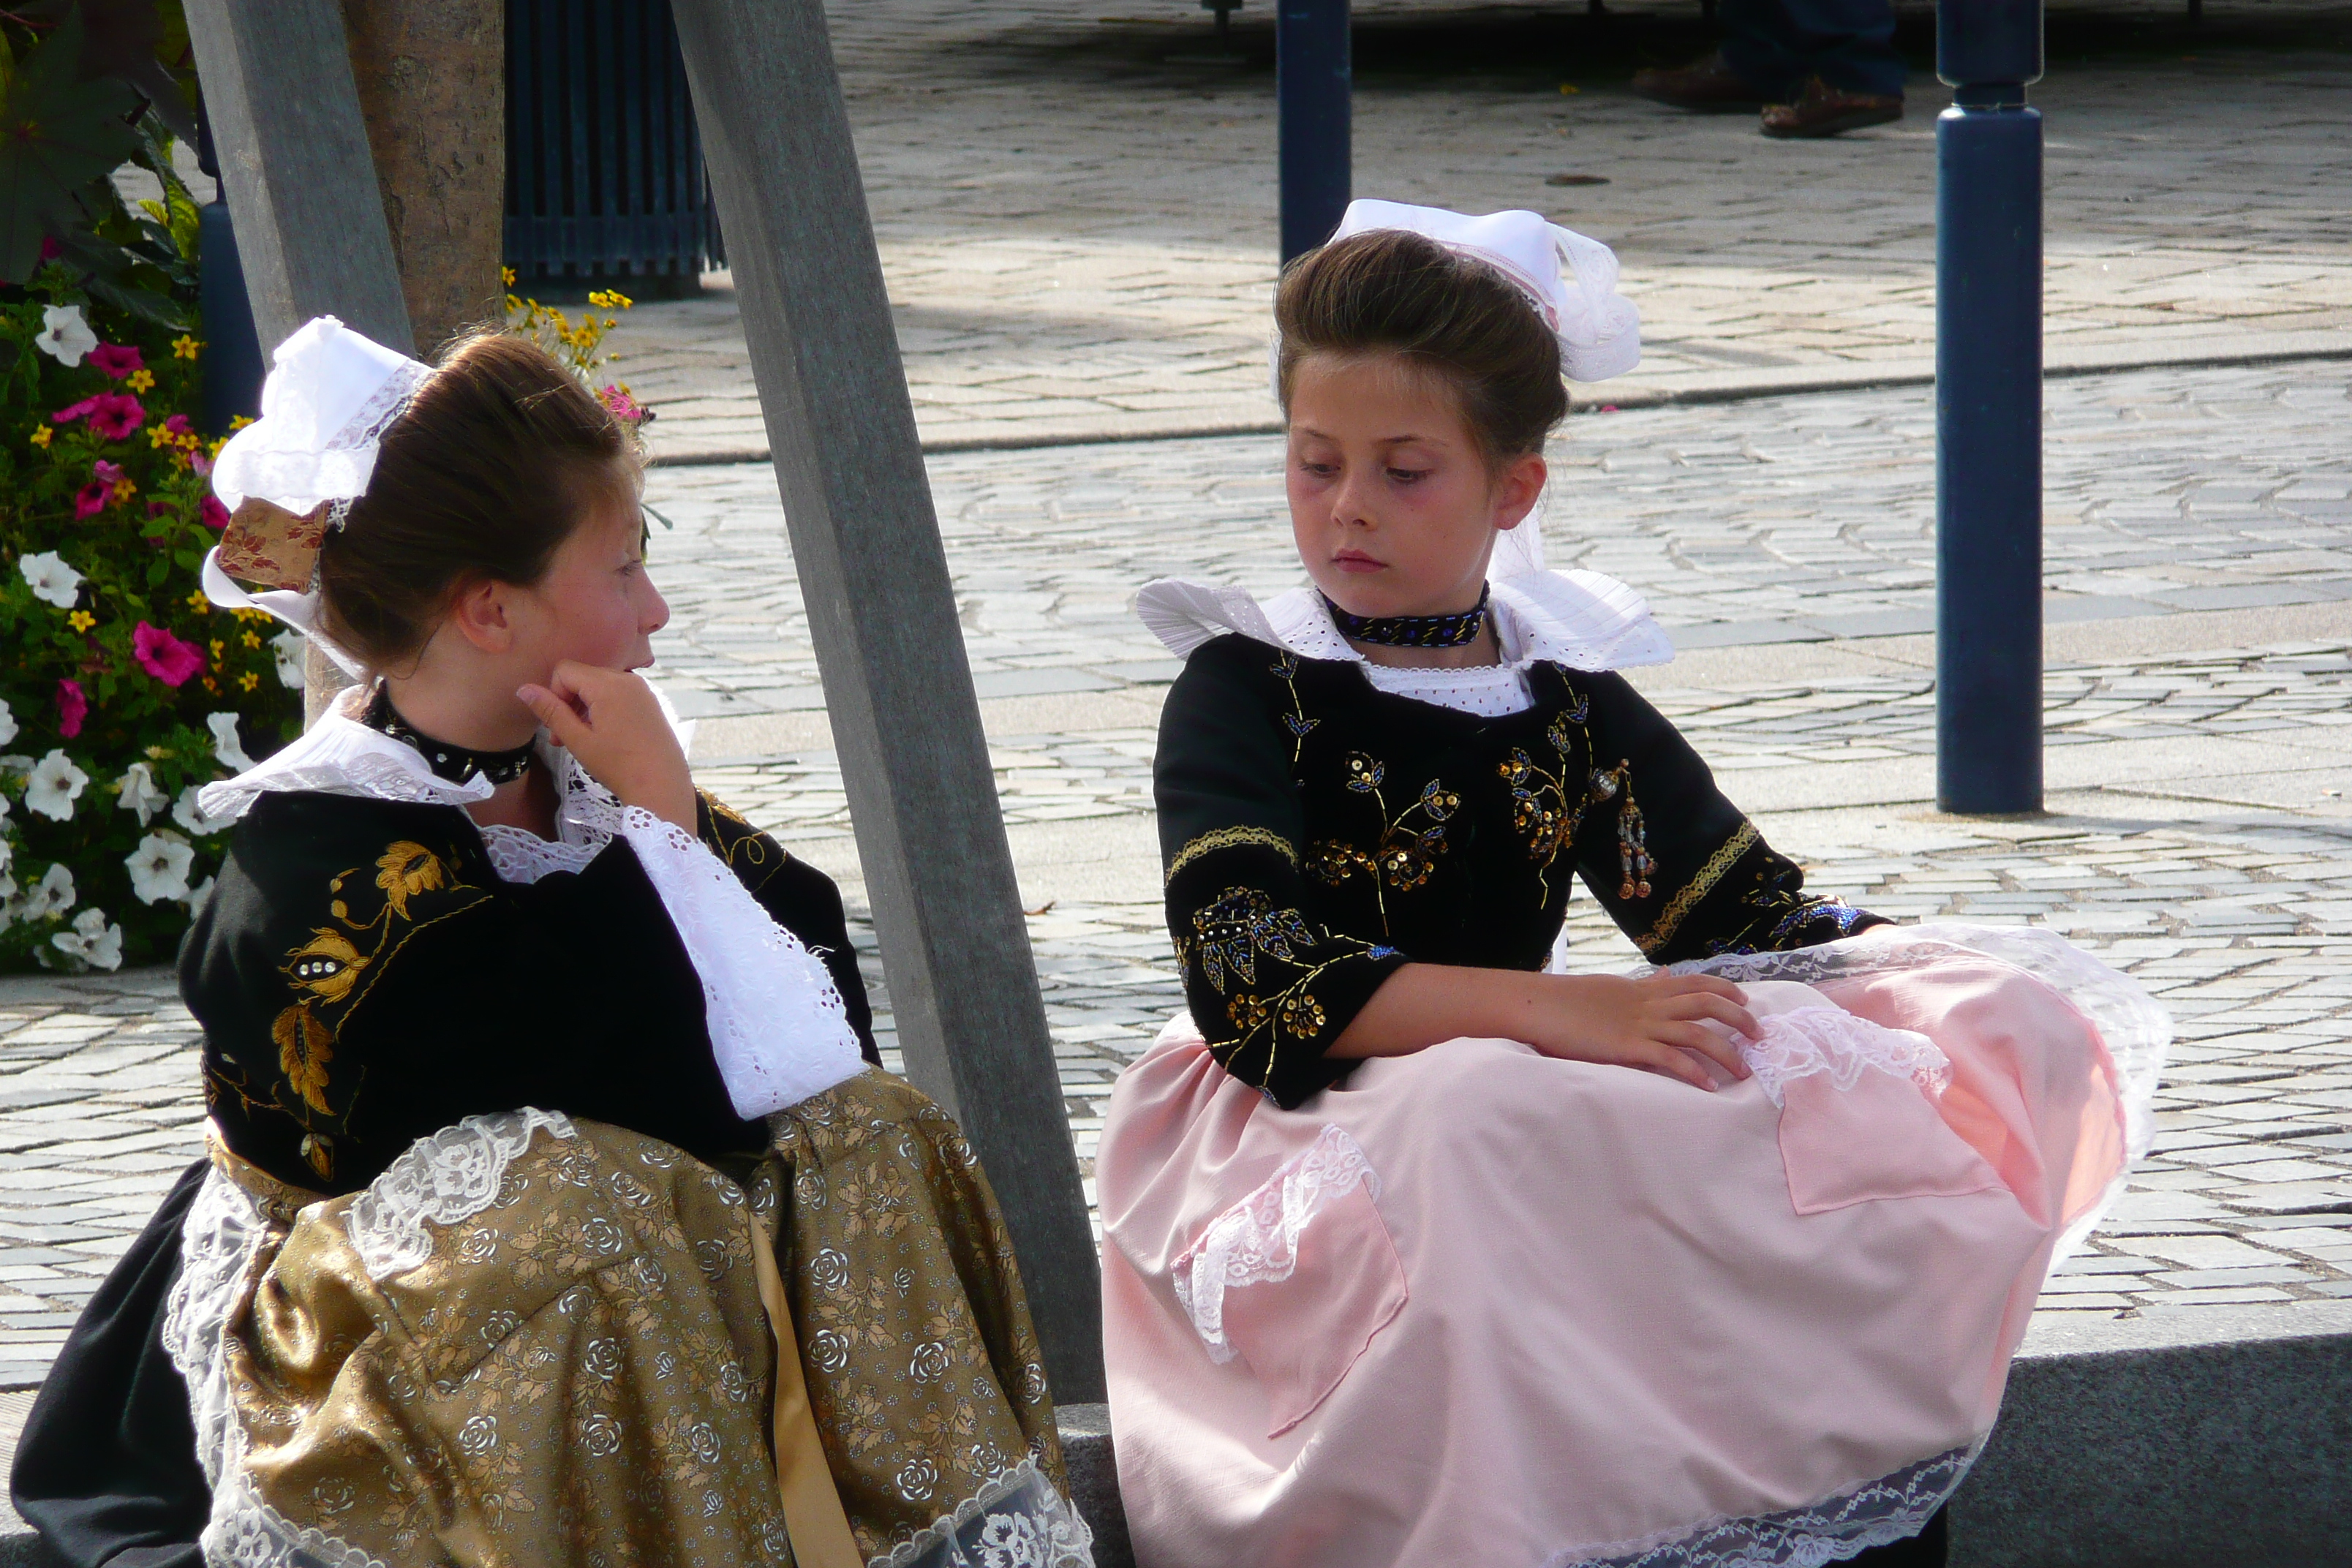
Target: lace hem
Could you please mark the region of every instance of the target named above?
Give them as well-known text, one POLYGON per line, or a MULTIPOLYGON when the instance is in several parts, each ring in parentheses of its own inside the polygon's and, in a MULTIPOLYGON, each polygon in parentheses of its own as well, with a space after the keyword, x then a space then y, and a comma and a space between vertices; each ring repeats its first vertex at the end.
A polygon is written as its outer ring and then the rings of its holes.
POLYGON ((1712 1521, 1694 1529, 1679 1529, 1655 1537, 1565 1552, 1549 1560, 1546 1568, 1813 1568, 1916 1536, 1958 1489, 1983 1445, 1979 1443, 1942 1454, 1808 1507, 1747 1518, 1712 1521))
POLYGON ((311 1528, 298 1526, 253 1493, 244 1468, 245 1438, 231 1399, 226 1336, 228 1322, 266 1231, 258 1205, 230 1178, 216 1169, 209 1173, 183 1226, 181 1270, 168 1299, 163 1338, 164 1348, 187 1386, 199 1459, 212 1491, 211 1509, 199 1542, 208 1568, 385 1568, 366 1552, 311 1528))
POLYGON ((379 1283, 421 1266, 432 1257, 433 1242, 427 1225, 446 1228, 474 1217, 497 1202, 509 1163, 527 1150, 534 1131, 543 1129, 560 1140, 577 1136, 572 1123, 563 1114, 527 1108, 514 1112, 471 1117, 415 1142, 353 1200, 344 1217, 351 1238, 372 1279, 379 1283))
POLYGON ((1074 1507, 1048 1481, 1033 1458, 1026 1458, 988 1483, 981 1491, 889 1552, 870 1558, 866 1568, 1093 1568, 1092 1533, 1074 1507))
POLYGON ((639 808, 630 806, 621 813, 620 830, 636 854, 670 917, 703 984, 707 1029, 715 1059, 738 1114, 750 1121, 789 1107, 856 1076, 866 1065, 841 997, 821 961, 768 914, 729 868, 693 835, 639 808))
POLYGON ((1867 1068, 1913 1079, 1929 1095, 1939 1095, 1950 1081, 1949 1060, 1927 1035, 1885 1027, 1833 1006, 1806 1006, 1760 1018, 1761 1040, 1738 1037, 1741 1058, 1773 1106, 1784 1106, 1786 1083, 1826 1071, 1840 1091, 1853 1089, 1867 1068))
POLYGON ((1376 1200, 1380 1194, 1379 1178, 1358 1142, 1337 1124, 1326 1124, 1310 1148, 1282 1165, 1264 1184, 1214 1219, 1199 1241, 1176 1259, 1171 1269, 1175 1292, 1214 1363, 1230 1363, 1236 1353, 1223 1329, 1223 1302, 1227 1289, 1287 1279, 1296 1266, 1297 1240, 1316 1216, 1361 1182, 1376 1200))

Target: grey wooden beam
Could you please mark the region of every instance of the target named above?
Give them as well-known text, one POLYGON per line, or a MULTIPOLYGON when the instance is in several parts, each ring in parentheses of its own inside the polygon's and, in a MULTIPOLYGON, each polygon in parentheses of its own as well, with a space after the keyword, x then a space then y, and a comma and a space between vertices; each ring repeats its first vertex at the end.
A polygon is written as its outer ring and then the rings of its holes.
POLYGON ((1057 1400, 1100 1401, 1099 1270, 944 554, 820 0, 676 0, 677 22, 819 662, 902 1049, 913 1080, 958 1116, 1006 1212, 1057 1400))
POLYGON ((259 340, 266 354, 317 314, 333 314, 363 335, 405 353, 415 345, 348 52, 342 7, 338 0, 272 0, 265 5, 229 0, 186 0, 185 13, 259 340))

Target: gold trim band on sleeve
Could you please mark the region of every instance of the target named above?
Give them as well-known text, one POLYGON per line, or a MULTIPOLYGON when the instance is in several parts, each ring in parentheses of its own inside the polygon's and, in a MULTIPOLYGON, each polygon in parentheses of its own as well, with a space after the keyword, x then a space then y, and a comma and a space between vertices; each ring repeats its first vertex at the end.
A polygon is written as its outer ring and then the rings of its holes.
POLYGON ((1746 851, 1759 842, 1759 836, 1751 823, 1744 819, 1731 836, 1710 857, 1689 883, 1675 893, 1648 934, 1636 940, 1644 955, 1652 954, 1665 946, 1692 909, 1707 895, 1746 851))
POLYGON ((1170 861, 1165 879, 1170 881, 1186 867, 1204 856, 1226 848, 1243 847, 1266 847, 1281 854, 1296 869, 1300 863, 1297 848, 1282 836, 1266 829, 1246 826, 1220 828, 1200 835, 1183 846, 1170 861))

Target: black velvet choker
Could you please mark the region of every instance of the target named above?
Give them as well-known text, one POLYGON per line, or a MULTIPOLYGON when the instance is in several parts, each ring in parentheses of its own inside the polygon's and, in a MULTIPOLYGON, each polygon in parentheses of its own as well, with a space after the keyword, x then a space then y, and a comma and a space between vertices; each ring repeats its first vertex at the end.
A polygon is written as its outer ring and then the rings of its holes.
POLYGON ((1478 604, 1468 611, 1445 616, 1369 617, 1353 616, 1324 595, 1324 602, 1338 629, 1349 640, 1391 647, 1427 648, 1462 647, 1474 642, 1487 623, 1490 591, 1483 585, 1478 604))
POLYGON ((364 724, 412 747, 425 760, 433 774, 448 783, 464 784, 478 774, 496 785, 508 784, 522 776, 532 763, 534 742, 508 750, 482 752, 454 745, 424 734, 408 724, 391 705, 387 688, 380 685, 361 720, 364 724))

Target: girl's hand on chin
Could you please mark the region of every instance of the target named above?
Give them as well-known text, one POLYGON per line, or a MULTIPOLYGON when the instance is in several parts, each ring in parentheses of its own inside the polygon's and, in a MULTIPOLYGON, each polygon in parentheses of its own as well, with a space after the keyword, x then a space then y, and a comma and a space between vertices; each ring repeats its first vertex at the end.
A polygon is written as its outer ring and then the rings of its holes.
POLYGON ((1528 1042, 1549 1056, 1632 1067, 1676 1078, 1710 1091, 1717 1086, 1701 1058, 1732 1079, 1750 1076, 1728 1034, 1732 1031, 1754 1039, 1760 1032, 1738 986, 1714 976, 1673 974, 1663 971, 1639 979, 1611 976, 1543 976, 1562 993, 1562 1005, 1548 1009, 1541 1037, 1528 1042))
POLYGON ((516 695, 587 771, 625 805, 639 807, 693 834, 698 830, 696 798, 686 757, 650 686, 636 674, 567 660, 558 663, 546 686, 524 685, 516 695))

